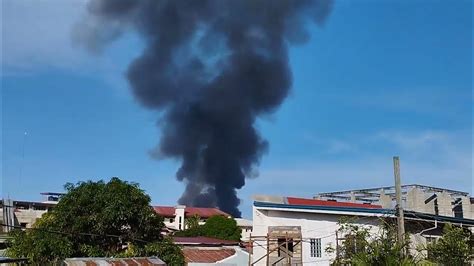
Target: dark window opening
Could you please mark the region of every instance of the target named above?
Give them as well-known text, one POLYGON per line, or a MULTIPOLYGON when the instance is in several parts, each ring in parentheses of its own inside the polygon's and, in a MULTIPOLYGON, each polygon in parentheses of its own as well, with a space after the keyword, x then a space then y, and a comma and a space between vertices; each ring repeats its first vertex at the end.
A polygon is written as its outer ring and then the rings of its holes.
POLYGON ((20 227, 23 229, 26 229, 28 224, 29 223, 20 223, 20 227))
POLYGON ((278 252, 278 257, 286 257, 287 253, 291 256, 291 252, 292 254, 294 250, 293 239, 278 238, 278 247, 279 245, 278 252), (286 246, 288 246, 288 251, 286 250, 286 246), (284 242, 288 242, 287 244, 284 242))
POLYGON ((436 215, 439 215, 439 212, 438 201, 436 198, 434 201, 434 210, 436 215))
POLYGON ((463 213, 462 202, 458 202, 460 203, 456 203, 458 204, 453 207, 454 217, 459 218, 463 218, 463 213))

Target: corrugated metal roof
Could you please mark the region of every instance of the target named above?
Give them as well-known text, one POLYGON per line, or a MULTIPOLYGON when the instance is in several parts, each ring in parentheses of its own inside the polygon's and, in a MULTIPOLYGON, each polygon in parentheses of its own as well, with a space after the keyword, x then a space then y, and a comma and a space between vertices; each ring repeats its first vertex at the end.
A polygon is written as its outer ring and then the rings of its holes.
MULTIPOLYGON (((208 218, 212 216, 219 215, 229 217, 230 215, 216 208, 208 208, 190 207, 186 207, 185 210, 185 215, 186 217, 190 217, 194 215, 197 215, 202 218, 208 218)), ((164 217, 175 217, 175 207, 167 206, 153 206, 154 210, 160 215, 164 217)))
POLYGON ((257 207, 270 208, 283 208, 303 210, 311 210, 334 211, 341 211, 352 212, 367 213, 379 215, 385 215, 394 213, 394 209, 372 208, 360 208, 356 207, 334 206, 312 205, 307 205, 285 204, 281 204, 255 201, 253 205, 257 207))
POLYGON ((183 249, 183 254, 187 263, 214 263, 222 260, 234 255, 236 253, 235 249, 208 249, 188 248, 183 249))
POLYGON ((307 199, 303 198, 287 197, 288 204, 293 205, 317 206, 323 206, 344 207, 364 208, 377 209, 381 209, 382 207, 381 205, 367 204, 357 203, 345 202, 329 201, 325 200, 307 199))
POLYGON ((216 246, 229 245, 237 245, 240 243, 236 241, 224 240, 208 237, 199 236, 197 237, 173 237, 173 241, 175 244, 182 245, 212 245, 216 246))
POLYGON ((146 257, 124 258, 94 258, 69 258, 64 261, 65 264, 69 266, 124 266, 128 265, 139 266, 159 266, 166 265, 162 260, 156 257, 146 257))
POLYGON ((252 227, 253 225, 253 224, 252 220, 245 219, 241 218, 235 218, 237 225, 237 226, 242 227, 252 227))

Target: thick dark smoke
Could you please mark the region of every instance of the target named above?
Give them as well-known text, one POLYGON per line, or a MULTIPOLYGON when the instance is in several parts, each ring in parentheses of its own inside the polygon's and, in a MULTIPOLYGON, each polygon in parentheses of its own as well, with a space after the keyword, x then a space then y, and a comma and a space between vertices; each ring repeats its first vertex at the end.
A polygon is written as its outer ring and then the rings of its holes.
POLYGON ((179 201, 183 204, 197 206, 215 206, 239 218, 237 190, 244 186, 246 177, 255 176, 255 168, 268 145, 255 128, 256 117, 275 111, 287 96, 292 83, 291 73, 288 62, 288 45, 302 43, 308 40, 309 35, 305 28, 311 21, 321 25, 331 10, 331 1, 289 0, 135 0, 92 0, 88 7, 90 17, 84 21, 78 32, 90 48, 98 50, 106 43, 128 30, 136 31, 143 38, 145 45, 142 55, 134 60, 129 67, 127 75, 135 96, 146 107, 162 111, 163 115, 158 124, 162 132, 160 142, 153 154, 159 158, 176 158, 183 162, 176 175, 178 180, 185 182, 186 189, 179 201))

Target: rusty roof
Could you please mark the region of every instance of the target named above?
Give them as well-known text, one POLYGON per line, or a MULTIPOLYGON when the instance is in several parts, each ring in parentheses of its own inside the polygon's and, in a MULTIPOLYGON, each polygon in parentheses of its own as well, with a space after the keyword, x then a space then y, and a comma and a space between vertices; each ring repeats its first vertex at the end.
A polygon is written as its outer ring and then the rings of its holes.
POLYGON ((187 263, 214 263, 222 260, 234 255, 237 251, 234 249, 227 248, 213 249, 209 249, 189 248, 183 249, 183 254, 187 263))
POLYGON ((287 200, 288 204, 293 205, 317 206, 322 206, 343 207, 368 208, 369 209, 381 209, 382 207, 381 205, 369 204, 356 203, 346 202, 341 202, 325 200, 310 199, 300 198, 291 197, 287 197, 287 200))
POLYGON ((180 245, 194 245, 211 246, 215 246, 234 245, 238 245, 239 243, 238 241, 224 240, 219 239, 215 238, 200 236, 196 236, 198 237, 172 237, 174 243, 180 245))
MULTIPOLYGON (((185 210, 185 215, 186 217, 190 217, 194 215, 197 215, 202 218, 208 218, 212 216, 219 215, 227 217, 230 217, 230 215, 216 208, 210 208, 190 207, 186 207, 185 210)), ((164 217, 175 217, 175 207, 169 206, 153 206, 154 210, 160 215, 164 217)))

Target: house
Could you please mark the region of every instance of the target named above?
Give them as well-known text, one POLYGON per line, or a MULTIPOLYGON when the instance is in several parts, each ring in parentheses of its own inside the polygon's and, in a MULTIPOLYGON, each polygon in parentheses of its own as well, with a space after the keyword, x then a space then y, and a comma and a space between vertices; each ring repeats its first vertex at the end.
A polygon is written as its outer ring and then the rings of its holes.
POLYGON ((239 218, 235 218, 237 225, 241 230, 241 241, 246 242, 248 242, 251 234, 252 232, 252 221, 247 219, 239 218))
POLYGON ((7 199, 0 200, 0 217, 3 223, 5 224, 3 228, 3 232, 7 232, 16 227, 25 229, 27 228, 31 228, 38 218, 39 218, 45 213, 53 208, 58 202, 63 193, 44 192, 40 194, 43 195, 44 199, 43 201, 22 201, 7 199))
POLYGON ((183 205, 179 205, 175 207, 169 206, 155 206, 153 207, 156 213, 165 218, 164 219, 164 224, 168 230, 185 230, 186 226, 185 219, 190 217, 197 216, 200 218, 199 224, 204 224, 207 219, 212 216, 219 215, 227 217, 231 217, 232 216, 216 208, 210 208, 188 207, 183 205))
MULTIPOLYGON (((376 202, 356 202, 321 199, 309 199, 290 197, 268 196, 255 196, 253 206, 253 231, 251 240, 253 248, 253 265, 267 265, 267 259, 273 265, 283 265, 288 262, 294 265, 329 265, 336 257, 336 252, 327 252, 331 249, 335 251, 344 239, 345 235, 338 235, 339 221, 345 217, 351 218, 352 222, 374 234, 379 232, 381 222, 388 222, 396 224, 395 210, 391 208, 385 208, 376 202)), ((464 218, 411 211, 405 211, 405 222, 406 232, 409 233, 412 244, 410 252, 414 252, 417 245, 426 243, 430 239, 441 235, 443 224, 450 223, 472 229, 474 225, 474 220, 464 218)))
POLYGON ((186 262, 188 266, 222 265, 231 266, 248 265, 249 258, 249 254, 239 246, 239 242, 235 241, 223 240, 207 237, 173 237, 173 242, 181 247, 186 262))

